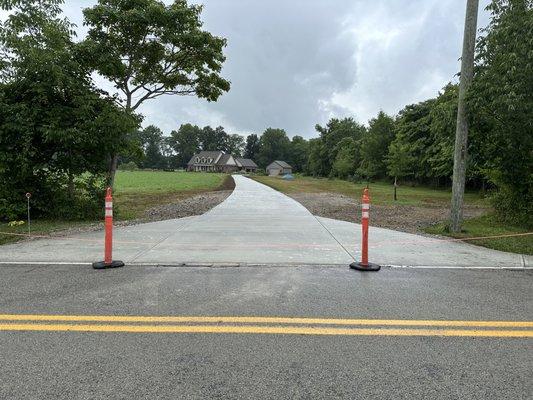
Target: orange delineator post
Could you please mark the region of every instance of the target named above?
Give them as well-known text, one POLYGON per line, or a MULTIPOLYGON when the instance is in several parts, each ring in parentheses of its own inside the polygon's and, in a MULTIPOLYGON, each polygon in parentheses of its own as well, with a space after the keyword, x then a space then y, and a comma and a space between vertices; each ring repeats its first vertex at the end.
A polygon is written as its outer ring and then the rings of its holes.
POLYGON ((106 266, 112 264, 112 242, 113 220, 113 205, 112 190, 109 186, 107 189, 105 200, 105 238, 104 263, 106 266))
POLYGON ((349 265, 351 268, 356 269, 362 271, 377 271, 381 268, 378 264, 369 263, 368 258, 369 221, 370 205, 370 200, 369 189, 365 188, 363 192, 361 204, 362 208, 361 222, 362 230, 362 259, 360 263, 355 262, 349 265))
POLYGON ((113 205, 112 190, 109 186, 106 191, 105 204, 105 232, 104 255, 104 261, 98 262, 93 263, 93 268, 97 269, 114 268, 124 266, 124 263, 121 261, 113 261, 112 255, 113 233, 113 205))
POLYGON ((369 192, 366 187, 363 192, 362 201, 362 215, 361 219, 362 223, 362 259, 361 263, 364 267, 368 265, 368 239, 369 221, 369 217, 370 201, 369 192))

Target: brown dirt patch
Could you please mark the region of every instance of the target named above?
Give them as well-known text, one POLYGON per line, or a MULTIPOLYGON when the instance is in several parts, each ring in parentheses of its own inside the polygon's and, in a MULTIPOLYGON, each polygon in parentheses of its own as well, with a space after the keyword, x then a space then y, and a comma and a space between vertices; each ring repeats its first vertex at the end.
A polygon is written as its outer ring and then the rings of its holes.
MULTIPOLYGON (((424 228, 447 219, 449 215, 449 208, 443 205, 419 206, 411 206, 399 205, 371 205, 371 225, 379 227, 397 230, 412 233, 423 233, 424 228)), ((296 193, 288 195, 306 207, 312 214, 323 217, 352 222, 360 223, 361 209, 360 202, 350 197, 341 194, 329 193, 296 193)), ((466 218, 476 217, 486 213, 489 209, 475 206, 466 206, 464 212, 466 218)))

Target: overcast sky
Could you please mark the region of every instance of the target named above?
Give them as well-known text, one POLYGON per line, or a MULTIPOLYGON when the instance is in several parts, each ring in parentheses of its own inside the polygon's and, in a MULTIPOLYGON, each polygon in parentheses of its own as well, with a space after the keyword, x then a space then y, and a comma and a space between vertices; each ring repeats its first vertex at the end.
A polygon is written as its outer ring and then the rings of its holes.
MULTIPOLYGON (((189 122, 200 125, 224 126, 229 133, 262 133, 266 127, 284 128, 290 136, 298 134, 307 138, 316 136, 315 123, 324 124, 329 118, 351 116, 364 124, 381 109, 390 114, 395 114, 405 105, 433 97, 450 80, 456 81, 461 51, 466 0, 195 0, 190 2, 205 5, 202 17, 206 29, 228 40, 223 76, 232 81, 232 89, 213 104, 197 98, 171 96, 158 98, 147 103, 139 110, 145 116, 144 125, 155 124, 167 134, 181 124, 189 122)), ((66 16, 79 26, 79 36, 83 37, 86 30, 82 26, 82 9, 97 2, 67 0, 64 7, 66 16)), ((481 0, 478 27, 486 26, 489 16, 484 9, 489 0, 481 0)))

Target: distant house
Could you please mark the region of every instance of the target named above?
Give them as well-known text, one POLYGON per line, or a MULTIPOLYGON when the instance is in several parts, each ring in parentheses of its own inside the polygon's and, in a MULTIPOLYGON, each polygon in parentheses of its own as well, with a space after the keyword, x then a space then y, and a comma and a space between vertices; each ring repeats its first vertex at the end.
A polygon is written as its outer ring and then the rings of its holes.
POLYGON ((220 151, 201 151, 201 152, 193 156, 187 165, 187 171, 193 171, 216 172, 231 173, 237 171, 239 168, 233 156, 220 151))
POLYGON ((245 172, 256 172, 256 171, 258 167, 253 160, 249 159, 241 158, 235 158, 235 160, 240 171, 245 172))
POLYGON ((287 163, 286 162, 277 160, 273 162, 266 167, 266 171, 269 176, 276 176, 281 175, 292 174, 292 167, 287 163))
POLYGON ((187 165, 187 170, 190 171, 218 172, 231 173, 238 171, 247 172, 255 172, 258 167, 252 159, 235 158, 231 155, 227 154, 222 151, 202 151, 199 153, 194 155, 187 165))

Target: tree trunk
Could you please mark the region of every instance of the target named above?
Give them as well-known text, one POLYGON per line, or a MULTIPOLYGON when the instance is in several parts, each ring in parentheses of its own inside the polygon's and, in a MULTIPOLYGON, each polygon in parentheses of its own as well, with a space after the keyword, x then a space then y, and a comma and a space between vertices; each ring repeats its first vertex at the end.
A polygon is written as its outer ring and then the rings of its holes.
POLYGON ((455 146, 454 151, 454 161, 452 191, 450 231, 455 233, 460 232, 463 215, 463 205, 465 185, 467 150, 468 124, 468 119, 465 101, 467 92, 473 78, 474 60, 478 7, 478 0, 467 0, 461 67, 458 104, 455 146))
MULTIPOLYGON (((120 156, 116 153, 112 153, 111 156, 109 171, 109 175, 108 184, 109 187, 114 188, 114 185, 115 177, 118 165, 118 156, 120 156)), ((126 94, 126 102, 125 111, 129 114, 132 110, 131 103, 132 105, 132 96, 128 91, 126 94)))
POLYGON ((108 186, 112 188, 113 190, 114 186, 114 182, 118 163, 118 156, 119 155, 115 154, 111 156, 109 172, 108 186))
POLYGON ((394 182, 394 201, 397 201, 397 178, 395 175, 394 182))

